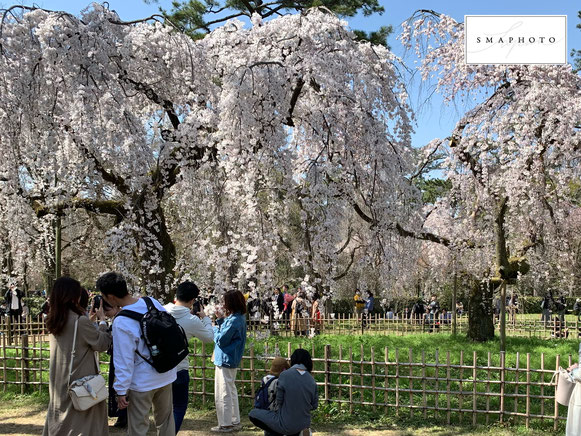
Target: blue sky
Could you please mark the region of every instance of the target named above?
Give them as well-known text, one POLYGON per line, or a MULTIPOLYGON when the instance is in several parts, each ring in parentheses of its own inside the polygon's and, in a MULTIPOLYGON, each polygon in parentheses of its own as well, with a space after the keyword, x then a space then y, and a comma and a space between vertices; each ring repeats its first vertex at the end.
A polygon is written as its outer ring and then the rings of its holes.
MULTIPOLYGON (((348 20, 351 27, 357 29, 373 30, 383 25, 393 25, 395 31, 389 41, 394 53, 401 56, 403 52, 400 43, 395 39, 399 31, 399 25, 419 9, 428 9, 449 15, 459 21, 464 21, 464 15, 568 15, 568 49, 575 48, 581 49, 581 29, 575 28, 580 22, 576 15, 581 8, 581 3, 570 0, 541 1, 537 0, 488 0, 475 2, 455 0, 399 0, 393 1, 379 0, 386 10, 383 15, 368 17, 359 16, 348 20)), ((444 106, 438 96, 431 98, 428 105, 422 104, 425 95, 419 93, 419 84, 416 80, 410 87, 412 109, 418 114, 418 123, 413 139, 414 146, 423 146, 435 137, 447 137, 464 109, 461 102, 456 106, 444 106)), ((122 19, 131 20, 149 16, 157 12, 160 5, 170 10, 171 0, 161 0, 156 4, 147 4, 140 0, 108 0, 110 8, 116 10, 122 19)), ((63 10, 77 14, 89 4, 89 0, 44 0, 13 2, 0 0, 0 5, 5 7, 15 3, 32 4, 48 9, 63 10)))

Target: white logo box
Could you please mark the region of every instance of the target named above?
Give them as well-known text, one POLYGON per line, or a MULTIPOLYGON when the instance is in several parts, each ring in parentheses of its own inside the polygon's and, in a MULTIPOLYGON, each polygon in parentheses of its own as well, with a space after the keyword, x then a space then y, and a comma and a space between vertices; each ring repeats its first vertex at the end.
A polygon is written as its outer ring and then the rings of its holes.
POLYGON ((567 64, 567 15, 465 15, 464 27, 465 31, 465 64, 488 64, 503 65, 526 64, 567 64))

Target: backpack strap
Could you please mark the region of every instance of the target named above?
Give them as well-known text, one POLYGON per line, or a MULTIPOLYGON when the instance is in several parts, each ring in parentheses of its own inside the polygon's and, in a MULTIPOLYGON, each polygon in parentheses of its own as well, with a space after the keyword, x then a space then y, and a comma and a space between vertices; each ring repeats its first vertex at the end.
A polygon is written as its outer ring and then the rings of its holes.
POLYGON ((125 310, 125 309, 120 311, 117 315, 118 316, 124 316, 135 320, 139 322, 143 319, 143 314, 130 310, 125 310))
POLYGON ((276 376, 272 378, 265 384, 264 388, 266 392, 268 404, 268 408, 270 408, 270 405, 275 401, 276 397, 276 394, 275 396, 271 401, 269 398, 269 388, 272 383, 276 380, 278 380, 278 376, 276 376))
MULTIPOLYGON (((143 333, 143 327, 141 321, 143 318, 144 314, 139 313, 131 310, 125 310, 120 311, 116 316, 124 316, 135 320, 139 323, 141 334, 141 336, 148 346, 147 340, 143 333)), ((145 361, 151 365, 153 365, 152 361, 143 356, 136 348, 135 353, 145 361)), ((149 298, 150 297, 143 297, 144 301, 146 301, 148 308, 148 313, 151 307, 155 308, 149 298)))
POLYGON ((157 310, 157 309, 151 300, 151 298, 146 296, 147 297, 142 297, 142 298, 145 302, 147 306, 147 311, 157 310))

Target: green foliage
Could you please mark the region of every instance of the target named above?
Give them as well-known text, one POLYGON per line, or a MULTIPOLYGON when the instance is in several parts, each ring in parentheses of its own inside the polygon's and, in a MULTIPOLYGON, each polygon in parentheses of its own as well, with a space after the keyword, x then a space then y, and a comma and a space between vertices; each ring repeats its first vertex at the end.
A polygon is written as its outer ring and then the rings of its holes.
POLYGON ((424 204, 433 204, 439 199, 446 195, 450 190, 452 186, 451 182, 446 179, 433 178, 427 179, 423 178, 419 178, 416 182, 416 186, 422 193, 422 200, 424 204))
POLYGON ((393 32, 393 28, 390 24, 389 26, 382 26, 376 31, 367 32, 360 30, 355 30, 353 31, 359 41, 368 41, 374 44, 379 45, 383 45, 389 48, 387 41, 388 36, 393 32))
MULTIPOLYGON (((532 314, 540 314, 542 311, 541 304, 543 297, 524 296, 519 298, 519 302, 520 308, 521 313, 532 314)), ((566 297, 565 299, 567 306, 567 313, 571 315, 576 299, 575 297, 566 297)), ((555 313, 554 309, 552 313, 555 313)))
POLYGON ((29 312, 31 316, 35 316, 40 312, 41 308, 45 301, 45 297, 23 297, 22 302, 23 300, 23 304, 27 305, 29 309, 29 312))
MULTIPOLYGON (((341 17, 352 17, 361 12, 365 17, 375 14, 382 14, 385 10, 378 0, 351 0, 347 1, 329 0, 281 0, 274 2, 227 0, 225 2, 213 0, 192 0, 182 1, 174 0, 172 4, 172 8, 168 11, 160 8, 161 13, 181 30, 193 38, 198 39, 210 32, 214 25, 222 23, 231 18, 246 16, 250 17, 254 12, 265 18, 275 17, 281 14, 299 12, 312 7, 324 7, 341 17)), ((366 32, 357 30, 355 33, 358 39, 387 46, 387 38, 393 31, 392 26, 383 26, 376 31, 366 32)), ((144 0, 148 3, 157 3, 157 0, 144 0)))

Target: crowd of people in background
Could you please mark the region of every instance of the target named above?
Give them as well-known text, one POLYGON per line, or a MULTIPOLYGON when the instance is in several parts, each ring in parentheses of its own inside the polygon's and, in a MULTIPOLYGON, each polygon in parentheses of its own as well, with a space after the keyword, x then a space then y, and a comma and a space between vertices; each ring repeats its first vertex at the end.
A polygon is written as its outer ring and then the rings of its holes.
MULTIPOLYGON (((215 367, 214 388, 217 425, 207 431, 218 433, 229 433, 240 429, 241 421, 236 378, 246 344, 247 312, 248 299, 238 290, 225 291, 220 297, 200 297, 200 291, 194 283, 185 281, 176 288, 174 301, 164 306, 154 298, 130 293, 122 274, 111 272, 101 276, 96 283, 97 292, 92 294, 69 276, 57 279, 51 292, 46 322, 50 337, 49 402, 43 436, 65 434, 108 434, 108 417, 118 417, 115 427, 126 427, 129 436, 146 435, 149 427, 149 415, 152 410, 157 435, 174 436, 181 428, 189 401, 190 385, 188 352, 189 340, 194 337, 205 343, 215 343, 212 358, 215 367), (109 390, 108 401, 97 400, 87 409, 81 409, 73 402, 70 387, 80 380, 87 380, 99 374, 98 353, 107 351, 110 356, 109 390), (181 342, 186 354, 169 346, 171 331, 184 337, 172 343, 181 342), (212 319, 205 313, 202 301, 218 303, 212 319)), ((299 436, 310 434, 310 412, 318 406, 317 386, 311 374, 313 364, 308 350, 296 349, 288 362, 280 356, 274 359, 268 378, 258 392, 256 406, 248 416, 255 425, 264 430, 266 436, 288 435, 299 436), (266 405, 258 401, 264 390, 266 405)), ((306 295, 299 290, 292 300, 290 322, 303 305, 307 306, 306 295)), ((276 300, 281 300, 284 310, 284 294, 275 294, 276 300)), ((18 298, 18 293, 12 293, 13 298, 18 298)))

